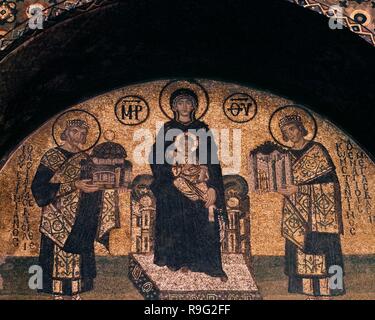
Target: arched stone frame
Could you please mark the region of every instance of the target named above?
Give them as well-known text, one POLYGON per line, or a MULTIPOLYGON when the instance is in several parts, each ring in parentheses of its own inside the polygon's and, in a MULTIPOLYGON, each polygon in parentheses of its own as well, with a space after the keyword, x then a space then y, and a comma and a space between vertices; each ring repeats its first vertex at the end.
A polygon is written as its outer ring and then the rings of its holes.
POLYGON ((51 31, 52 31, 52 30, 51 29, 51 31))
POLYGON ((323 15, 329 18, 337 19, 340 23, 372 45, 375 46, 375 1, 347 0, 343 1, 335 0, 286 0, 288 1, 323 15), (359 14, 362 18, 365 14, 365 22, 359 20, 359 14), (340 14, 334 11, 338 9, 343 11, 340 14))
MULTIPOLYGON (((34 18, 27 14, 28 7, 32 4, 42 4, 44 8, 43 13, 45 21, 42 28, 48 28, 69 19, 104 6, 117 4, 115 0, 77 0, 73 1, 69 0, 64 0, 56 2, 34 0, 27 3, 22 3, 10 1, 1 3, 1 5, 7 14, 0 16, 0 59, 9 53, 23 43, 39 33, 40 30, 30 28, 30 23, 34 18)), ((375 5, 374 1, 366 1, 348 0, 344 1, 334 0, 306 0, 302 1, 296 0, 285 0, 324 15, 329 18, 337 18, 341 24, 348 28, 373 46, 375 46, 375 32, 374 17, 375 5), (341 13, 334 12, 334 8, 342 9, 341 13), (365 21, 357 19, 358 12, 365 21)))
MULTIPOLYGON (((373 60, 373 48, 353 35, 347 30, 336 32, 329 31, 326 20, 314 14, 283 1, 252 3, 257 11, 268 11, 268 17, 274 22, 257 29, 263 18, 254 12, 250 21, 239 5, 232 10, 238 23, 229 25, 208 24, 204 21, 213 9, 218 21, 227 15, 229 3, 213 7, 209 2, 200 4, 196 7, 195 20, 185 16, 192 26, 187 34, 182 25, 181 29, 190 45, 189 59, 175 59, 175 55, 183 55, 186 50, 180 51, 181 45, 176 38, 164 39, 161 35, 169 28, 175 28, 163 13, 164 7, 129 2, 122 6, 102 6, 47 29, 14 51, 1 62, 2 72, 0 76, 0 107, 2 115, 0 119, 0 142, 3 156, 17 145, 21 140, 54 114, 83 99, 118 87, 162 76, 173 76, 206 77, 250 84, 294 98, 325 116, 335 120, 337 124, 359 140, 366 149, 372 150, 371 134, 373 127, 366 122, 355 129, 355 123, 371 116, 371 109, 361 108, 374 102, 374 89, 371 81, 373 60), (136 22, 131 19, 133 11, 142 16, 146 8, 158 10, 162 22, 152 28, 154 20, 143 21, 143 27, 134 33, 136 22), (236 50, 229 50, 233 34, 237 40, 245 39, 236 50), (221 41, 206 41, 216 31, 221 29, 221 41), (125 29, 108 30, 114 24, 120 27, 124 20, 132 24, 125 29), (291 23, 277 18, 281 14, 293 14, 291 23), (304 21, 309 28, 293 28, 294 24, 303 25, 304 21), (360 75, 361 81, 350 81, 355 74, 360 75), (151 29, 158 32, 151 37, 146 33, 151 29), (158 51, 153 46, 153 42, 158 38, 158 51), (346 117, 342 110, 350 113, 352 117, 346 117), (85 52, 93 59, 85 59, 85 52), (275 27, 278 31, 278 37, 274 36, 275 27), (143 51, 134 50, 142 45, 143 51), (83 22, 86 28, 79 29, 83 22)), ((172 12, 183 12, 192 6, 187 1, 185 5, 171 8, 172 12)))
MULTIPOLYGON (((51 3, 50 5, 49 1, 32 1, 26 5, 27 4, 22 4, 22 10, 13 9, 15 17, 18 11, 22 12, 24 19, 19 19, 15 18, 13 26, 8 29, 0 29, 0 59, 4 57, 9 53, 16 49, 20 45, 47 29, 57 24, 63 23, 66 21, 91 11, 107 6, 116 4, 116 1, 112 0, 88 0, 84 1, 80 0, 76 1, 66 0, 51 3), (33 21, 33 17, 28 17, 25 12, 29 5, 35 3, 43 3, 45 7, 42 12, 44 20, 40 30, 39 27, 30 27, 33 21)), ((5 2, 2 6, 7 6, 5 2)))

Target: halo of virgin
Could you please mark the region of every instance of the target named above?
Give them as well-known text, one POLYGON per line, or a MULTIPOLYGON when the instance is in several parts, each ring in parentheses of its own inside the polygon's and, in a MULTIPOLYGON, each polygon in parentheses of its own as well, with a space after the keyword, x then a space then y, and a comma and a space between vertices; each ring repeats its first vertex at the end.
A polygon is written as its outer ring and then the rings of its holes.
POLYGON ((194 80, 172 80, 165 85, 161 91, 159 97, 159 105, 162 112, 165 116, 171 120, 175 119, 174 118, 174 114, 169 103, 171 94, 175 91, 179 89, 185 88, 194 91, 198 98, 198 105, 196 113, 196 120, 200 119, 207 113, 209 104, 209 96, 206 90, 201 84, 194 80))

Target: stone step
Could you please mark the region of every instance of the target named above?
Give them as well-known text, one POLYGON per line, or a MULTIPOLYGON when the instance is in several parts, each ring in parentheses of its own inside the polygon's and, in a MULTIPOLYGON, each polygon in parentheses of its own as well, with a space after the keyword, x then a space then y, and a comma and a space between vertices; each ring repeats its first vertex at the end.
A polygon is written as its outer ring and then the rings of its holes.
POLYGON ((228 277, 228 282, 223 282, 218 278, 211 277, 203 273, 191 272, 183 273, 181 270, 173 272, 166 267, 160 267, 154 264, 152 254, 133 254, 130 256, 129 271, 129 277, 135 286, 146 299, 155 300, 159 299, 164 300, 232 300, 260 300, 261 296, 253 276, 247 266, 243 255, 239 254, 223 254, 222 258, 223 264, 223 268, 228 277))

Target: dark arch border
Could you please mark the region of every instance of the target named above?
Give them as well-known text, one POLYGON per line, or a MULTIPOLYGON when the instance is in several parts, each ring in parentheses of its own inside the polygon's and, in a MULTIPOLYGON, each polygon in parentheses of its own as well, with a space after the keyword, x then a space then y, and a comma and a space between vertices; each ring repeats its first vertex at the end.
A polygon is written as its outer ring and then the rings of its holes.
MULTIPOLYGON (((67 9, 61 8, 67 0, 60 0, 45 9, 44 11, 47 17, 44 23, 44 28, 48 28, 73 17, 98 8, 102 6, 112 5, 116 3, 116 0, 92 0, 85 3, 80 3, 80 1, 76 1, 77 3, 73 8, 67 9)), ((0 36, 0 61, 19 46, 44 30, 32 30, 28 27, 30 18, 19 23, 13 28, 8 31, 4 36, 0 36)), ((375 30, 372 31, 355 21, 346 14, 342 15, 342 23, 350 30, 373 46, 375 46, 375 30)), ((331 17, 330 12, 330 6, 322 0, 306 0, 302 1, 296 0, 285 0, 287 1, 322 14, 329 18, 331 17)), ((375 13, 368 10, 370 17, 375 13)), ((339 5, 341 1, 337 1, 335 5, 339 5)))
MULTIPOLYGON (((373 46, 375 46, 375 30, 371 30, 357 22, 352 19, 345 11, 347 11, 346 7, 351 8, 352 6, 350 2, 345 6, 339 4, 346 1, 343 1, 336 0, 335 6, 342 7, 343 11, 343 15, 339 17, 342 19, 341 23, 348 29, 353 32, 373 46)), ((298 5, 306 9, 312 10, 321 14, 329 18, 332 17, 330 10, 330 5, 323 0, 302 0, 304 1, 296 0, 287 0, 287 1, 298 5)), ((373 10, 369 9, 365 10, 371 18, 375 19, 375 5, 373 10)), ((363 2, 355 1, 357 5, 363 2)))
POLYGON ((0 65, 4 71, 0 75, 0 134, 1 158, 12 150, 16 145, 48 119, 69 107, 99 94, 128 85, 156 79, 201 78, 225 81, 272 92, 277 95, 290 99, 331 120, 372 153, 374 149, 371 137, 375 135, 374 127, 364 120, 374 118, 375 84, 372 80, 375 69, 374 48, 370 46, 347 30, 334 32, 328 28, 326 19, 310 11, 281 0, 258 1, 250 4, 256 9, 250 15, 244 10, 248 1, 215 1, 199 2, 187 0, 178 5, 173 2, 130 0, 124 5, 102 7, 66 21, 63 27, 58 24, 53 28, 47 29, 32 41, 21 47, 0 65), (259 15, 263 10, 272 22, 268 25, 260 25, 264 21, 259 15), (233 20, 231 24, 222 24, 227 21, 229 8, 233 20), (87 30, 71 33, 84 23, 87 30), (279 16, 289 16, 288 21, 278 20, 279 16), (184 19, 173 19, 174 15, 179 16, 184 15, 184 19), (108 29, 114 25, 122 29, 117 30, 108 29), (294 28, 305 23, 304 28, 294 28), (174 30, 181 32, 176 37, 174 30), (216 20, 209 20, 214 14, 216 20), (236 42, 242 45, 232 47, 236 42), (275 38, 275 28, 279 34, 275 38), (361 126, 357 129, 354 122, 361 126), (87 47, 91 50, 88 56, 87 47))
POLYGON ((14 28, 10 29, 7 33, 0 37, 0 64, 5 57, 29 40, 31 40, 36 36, 42 33, 46 30, 60 23, 99 8, 105 6, 114 5, 119 1, 113 0, 92 0, 88 2, 80 4, 70 9, 65 9, 60 6, 69 1, 70 0, 58 0, 58 1, 45 9, 43 11, 46 17, 43 23, 43 29, 30 29, 29 24, 30 19, 27 19, 17 24, 14 28))

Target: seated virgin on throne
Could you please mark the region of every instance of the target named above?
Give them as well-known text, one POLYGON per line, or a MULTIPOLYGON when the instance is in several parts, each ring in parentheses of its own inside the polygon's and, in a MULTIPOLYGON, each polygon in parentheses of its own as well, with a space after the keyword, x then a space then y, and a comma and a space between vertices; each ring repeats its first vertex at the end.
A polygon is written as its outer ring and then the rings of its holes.
POLYGON ((223 180, 220 164, 213 159, 218 156, 212 153, 211 145, 214 139, 209 139, 207 148, 208 154, 206 163, 202 165, 199 158, 199 144, 189 151, 196 153, 196 162, 188 163, 185 156, 175 160, 167 159, 171 144, 175 144, 178 152, 187 148, 189 138, 194 139, 190 133, 194 130, 210 130, 204 122, 195 119, 195 111, 198 105, 198 99, 195 93, 188 89, 178 89, 171 95, 170 106, 174 113, 175 117, 164 125, 163 136, 158 135, 157 139, 164 139, 164 163, 160 164, 156 163, 157 142, 153 148, 153 160, 151 166, 154 179, 150 187, 156 199, 156 208, 154 246, 154 263, 159 266, 167 266, 170 270, 186 272, 201 272, 213 277, 219 277, 223 282, 228 280, 222 266, 220 247, 220 217, 226 217, 223 180), (171 129, 180 132, 174 141, 168 141, 166 137, 171 129))

